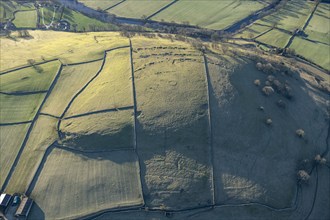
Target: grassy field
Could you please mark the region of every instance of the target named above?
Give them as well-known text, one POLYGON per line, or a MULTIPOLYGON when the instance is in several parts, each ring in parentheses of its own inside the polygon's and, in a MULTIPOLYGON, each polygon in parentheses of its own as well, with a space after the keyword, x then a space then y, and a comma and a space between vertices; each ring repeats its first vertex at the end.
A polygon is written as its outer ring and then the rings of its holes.
POLYGON ((40 22, 42 25, 44 20, 45 24, 45 25, 49 25, 52 21, 54 15, 54 22, 59 21, 61 16, 61 11, 58 7, 55 11, 55 17, 54 14, 54 8, 52 7, 41 7, 40 10, 41 18, 40 22), (42 13, 41 11, 43 11, 43 15, 42 13))
POLYGON ((254 63, 246 63, 241 61, 241 67, 232 72, 218 66, 209 64, 213 95, 211 102, 213 116, 214 158, 215 177, 217 189, 217 203, 262 202, 278 208, 291 206, 295 194, 297 161, 303 158, 312 158, 317 146, 321 146, 326 136, 326 131, 320 133, 322 138, 314 138, 327 124, 321 115, 315 115, 315 111, 324 112, 326 95, 322 94, 318 96, 318 92, 311 94, 303 90, 306 83, 301 80, 295 80, 277 73, 273 73, 274 77, 282 83, 286 81, 293 91, 294 101, 286 100, 281 94, 275 93, 268 97, 262 94, 261 89, 267 79, 267 75, 257 70, 254 63), (309 136, 304 140, 297 138, 295 134, 297 127, 302 127, 309 136), (286 103, 286 109, 281 109, 274 104, 281 99, 286 103), (315 103, 318 98, 323 101, 322 107, 315 110, 315 103), (254 79, 258 79, 262 82, 260 88, 254 85, 254 79), (273 122, 271 126, 267 126, 265 122, 266 118, 271 118, 273 122), (264 111, 258 110, 258 106, 263 106, 264 111), (217 114, 223 111, 227 114, 217 114))
POLYGON ((85 64, 70 66, 64 66, 55 86, 54 87, 43 108, 41 112, 50 114, 59 117, 64 111, 66 107, 75 94, 94 76, 101 67, 102 61, 98 61, 90 63, 85 64))
POLYGON ((123 0, 80 0, 78 1, 89 7, 97 10, 98 9, 104 10, 122 1, 123 0))
POLYGON ((99 75, 93 82, 89 84, 87 88, 76 98, 65 116, 67 117, 69 116, 86 113, 94 111, 124 107, 128 106, 132 106, 132 102, 131 75, 129 48, 124 48, 117 50, 108 52, 107 54, 106 61, 101 73, 99 75))
POLYGON ((37 14, 36 10, 32 10, 30 11, 20 11, 15 14, 15 19, 13 20, 13 24, 18 28, 36 28, 37 22, 37 14))
POLYGON ((263 18, 257 21, 256 23, 272 26, 276 25, 278 27, 292 32, 296 29, 302 28, 307 20, 313 9, 314 5, 314 3, 306 1, 294 0, 290 1, 288 1, 288 2, 284 7, 270 15, 263 18))
POLYGON ((1 108, 0 115, 0 123, 9 123, 29 121, 32 120, 45 96, 44 92, 43 94, 23 95, 18 96, 16 95, 10 95, 0 94, 0 104, 1 108))
POLYGON ((109 112, 94 114, 86 116, 63 120, 60 127, 60 130, 64 135, 62 142, 64 146, 71 147, 87 152, 98 151, 106 151, 108 150, 133 148, 133 109, 129 110, 109 112))
POLYGON ((34 8, 33 4, 28 3, 20 4, 16 2, 12 1, 0 1, 0 22, 4 22, 8 19, 10 19, 14 18, 13 16, 13 12, 17 10, 23 11, 24 10, 30 10, 34 9, 34 8))
POLYGON ((305 31, 305 32, 308 36, 308 40, 309 39, 325 43, 329 45, 330 45, 329 34, 330 36, 330 27, 329 23, 330 19, 330 8, 329 4, 323 4, 321 3, 318 7, 313 16, 305 31))
POLYGON ((47 147, 51 145, 57 138, 56 125, 57 120, 53 118, 46 116, 39 116, 35 124, 24 149, 19 161, 12 176, 6 189, 7 192, 12 193, 18 192, 19 193, 24 193, 33 177, 44 154, 47 147))
POLYGON ((79 31, 93 31, 112 30, 118 30, 118 27, 114 25, 109 23, 105 23, 93 18, 88 17, 79 12, 65 8, 63 14, 62 19, 69 21, 71 25, 70 29, 74 30, 74 29, 73 25, 77 25, 76 30, 79 31))
POLYGON ((143 160, 142 171, 145 197, 147 205, 151 207, 184 208, 208 204, 212 201, 211 189, 210 164, 208 134, 207 109, 206 86, 205 82, 204 67, 201 54, 183 43, 162 40, 160 48, 152 47, 158 42, 137 38, 133 38, 135 80, 139 117, 137 130, 139 154, 143 160))
POLYGON ((58 71, 61 64, 57 61, 53 61, 45 64, 37 65, 37 68, 31 67, 26 68, 16 71, 4 75, 0 75, 0 92, 22 92, 43 91, 48 90, 58 71), (40 67, 41 71, 37 72, 40 67))
POLYGON ((142 16, 146 16, 147 17, 156 12, 160 9, 172 2, 171 0, 128 0, 124 2, 109 10, 108 11, 109 13, 114 14, 121 17, 138 18, 142 18, 142 16))
POLYGON ((105 50, 119 46, 128 45, 128 40, 119 36, 119 33, 112 32, 82 33, 77 34, 73 33, 59 32, 29 31, 33 39, 18 39, 15 41, 5 38, 0 38, 0 51, 1 55, 0 66, 1 71, 14 68, 18 66, 26 65, 26 59, 34 59, 37 61, 42 61, 42 57, 47 60, 50 59, 59 58, 64 63, 70 63, 87 61, 95 59, 102 58, 105 50), (17 58, 17 54, 25 58, 17 58), (25 49, 29 47, 29 51, 25 49))
POLYGON ((171 6, 165 10, 161 12, 151 19, 159 21, 163 20, 169 22, 173 21, 177 23, 188 22, 191 24, 196 25, 207 28, 214 29, 223 29, 246 17, 256 11, 264 7, 265 6, 257 1, 236 1, 232 0, 228 1, 200 1, 180 0, 180 1, 171 6))
POLYGON ((295 37, 290 47, 294 49, 296 53, 304 57, 309 60, 310 60, 328 70, 330 70, 330 59, 329 61, 330 53, 330 46, 324 44, 318 43, 314 43, 306 40, 299 37, 295 37))
MULTIPOLYGON (((303 64, 297 61, 297 67, 284 68, 293 60, 275 54, 257 53, 240 45, 245 40, 236 40, 236 44, 220 43, 209 49, 220 54, 212 54, 205 50, 210 74, 210 107, 208 103, 207 81, 203 53, 190 44, 173 39, 157 38, 146 38, 138 35, 131 37, 136 95, 136 138, 134 140, 132 83, 130 56, 130 49, 126 47, 108 52, 103 69, 100 73, 73 102, 67 113, 61 121, 59 135, 57 130, 58 118, 40 114, 33 127, 21 156, 5 191, 9 193, 25 192, 46 152, 49 153, 32 188, 31 196, 35 201, 30 219, 73 219, 102 210, 140 205, 145 201, 146 207, 164 209, 184 209, 213 205, 213 196, 218 204, 232 204, 258 202, 278 208, 292 207, 296 186, 296 175, 298 163, 305 158, 312 160, 317 153, 323 152, 328 129, 327 112, 328 94, 316 89, 327 83, 320 78, 316 80, 313 75, 318 73, 311 65, 306 71, 303 64), (258 55, 258 63, 265 59, 277 61, 276 71, 264 73, 257 70, 255 62, 247 60, 248 55, 258 55), (271 85, 275 92, 268 96, 261 93, 264 85, 271 85), (305 137, 299 138, 295 132, 300 128, 305 131, 305 137), (51 152, 46 150, 54 141, 58 141, 51 152), (133 141, 137 139, 137 152, 132 151, 133 141), (289 91, 292 97, 281 94, 282 90, 289 91), (260 79, 260 87, 253 84, 256 79, 260 79), (275 85, 274 77, 283 87, 275 85), (268 126, 265 119, 271 119, 272 123, 268 126), (279 99, 284 103, 284 107, 278 105, 279 99), (212 122, 212 132, 210 128, 209 118, 212 122)), ((7 69, 26 64, 26 59, 43 57, 47 59, 57 57, 65 63, 85 61, 103 57, 104 50, 117 46, 128 45, 128 40, 117 33, 105 32, 77 34, 58 32, 31 31, 31 38, 15 41, 1 38, 1 68, 7 69), (18 55, 24 59, 15 59, 18 55)), ((95 61, 87 64, 64 65, 62 72, 41 112, 59 116, 72 98, 96 73, 103 61, 95 61)), ((236 219, 259 216, 276 219, 298 216, 306 217, 314 200, 314 185, 316 176, 312 176, 307 186, 302 187, 303 196, 298 199, 298 208, 289 213, 266 211, 258 206, 241 206, 238 214, 227 206, 206 211, 202 209, 181 214, 194 214, 183 218, 214 219, 220 216, 236 219)), ((1 123, 32 119, 45 94, 31 95, 0 95, 1 123)), ((21 126, 1 126, 1 151, 5 149, 6 162, 1 158, 1 180, 6 176, 27 128, 21 126)), ((19 82, 26 72, 19 73, 15 71, 2 76, 11 77, 2 85, 13 90, 39 89, 49 83, 49 79, 33 76, 30 83, 23 84, 19 82)), ((136 217, 131 213, 130 219, 142 219, 146 215, 162 218, 143 209, 136 217)), ((284 33, 276 34, 277 29, 268 33, 273 35, 273 41, 268 42, 280 45, 282 41, 274 41, 284 33)), ((296 37, 292 45, 312 51, 313 46, 297 45, 295 41, 301 38, 296 37)), ((319 50, 315 57, 329 57, 329 53, 319 50)), ((126 212, 115 212, 119 219, 125 219, 126 212)), ((318 178, 320 186, 326 185, 328 180, 318 178)), ((172 219, 179 218, 176 212, 172 219)))
POLYGON ((34 205, 31 212, 31 219, 39 219, 41 209, 45 216, 45 219, 71 219, 91 213, 111 208, 116 208, 135 205, 143 205, 141 186, 139 179, 137 158, 133 151, 101 153, 76 154, 64 150, 54 149, 47 160, 45 166, 33 191, 31 197, 36 201, 39 206, 34 205))
POLYGON ((273 46, 281 48, 284 48, 288 42, 291 36, 288 34, 279 30, 275 29, 255 39, 257 40, 267 44, 273 46))
POLYGON ((254 38, 263 33, 271 29, 270 28, 270 27, 258 25, 259 24, 253 24, 245 29, 240 33, 234 36, 236 37, 240 37, 250 39, 254 38))
POLYGON ((12 165, 19 150, 24 139, 26 133, 30 124, 28 123, 26 124, 7 126, 0 126, 0 152, 1 150, 0 165, 1 169, 0 170, 0 187, 4 183, 5 179, 7 176, 12 165))

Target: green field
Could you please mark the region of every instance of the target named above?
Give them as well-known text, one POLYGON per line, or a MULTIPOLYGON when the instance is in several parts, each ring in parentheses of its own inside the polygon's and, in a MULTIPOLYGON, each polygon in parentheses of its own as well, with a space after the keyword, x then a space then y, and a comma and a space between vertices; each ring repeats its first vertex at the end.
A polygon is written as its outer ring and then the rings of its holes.
POLYGON ((21 146, 27 131, 30 125, 29 123, 25 124, 18 125, 4 126, 0 126, 0 150, 1 154, 0 159, 1 174, 0 181, 0 187, 4 183, 5 179, 8 174, 11 167, 14 161, 21 146))
POLYGON ((78 25, 76 27, 76 31, 94 31, 113 30, 118 30, 118 27, 110 23, 105 23, 94 18, 90 18, 79 12, 65 8, 63 14, 62 19, 69 21, 71 25, 70 29, 74 31, 74 25, 78 25))
POLYGON ((45 96, 45 92, 41 94, 25 95, 10 95, 0 94, 0 104, 1 108, 0 115, 0 123, 11 123, 29 121, 33 119, 39 107, 45 96))
MULTIPOLYGON (((261 88, 265 85, 268 75, 257 70, 254 62, 240 62, 242 66, 233 72, 221 66, 209 64, 211 83, 214 96, 211 100, 213 125, 214 169, 216 186, 217 203, 223 204, 227 202, 234 203, 259 202, 268 204, 276 208, 288 207, 292 205, 296 190, 296 179, 291 177, 296 176, 296 162, 300 158, 311 158, 316 146, 322 145, 327 131, 320 132, 325 123, 322 118, 315 115, 315 109, 313 96, 317 93, 310 94, 301 87, 305 84, 295 80, 286 81, 290 79, 279 72, 273 73, 274 78, 282 83, 286 82, 292 89, 294 98, 293 102, 276 93, 268 97, 262 95, 261 88), (313 143, 306 142, 294 136, 295 127, 302 127, 310 135, 307 139, 313 143), (280 98, 288 105, 285 110, 279 109, 275 104, 280 98), (264 123, 267 118, 273 119, 273 123, 270 127, 264 123), (256 78, 262 82, 260 88, 253 83, 256 78), (310 138, 319 133, 323 138, 310 138), (257 110, 258 106, 263 106, 264 111, 257 110)), ((318 97, 324 102, 325 94, 318 97)), ((218 58, 213 58, 213 63, 219 62, 218 58)))
POLYGON ((60 19, 61 14, 61 10, 59 9, 55 10, 55 17, 54 14, 54 8, 52 7, 42 7, 41 9, 40 7, 40 12, 41 16, 40 21, 41 24, 50 25, 53 20, 55 22, 60 20, 61 18, 60 19))
POLYGON ((249 26, 241 32, 234 36, 236 37, 240 37, 250 39, 254 38, 271 29, 269 28, 271 27, 259 25, 258 24, 254 24, 250 26, 249 26))
POLYGON ((308 40, 309 39, 325 43, 326 44, 330 45, 329 34, 330 36, 330 27, 329 23, 330 19, 330 8, 329 4, 320 4, 314 14, 312 18, 305 31, 305 32, 308 36, 308 40))
POLYGON ((97 10, 98 9, 104 10, 122 1, 123 0, 80 0, 78 1, 89 7, 97 10))
POLYGON ((61 143, 65 146, 81 150, 86 152, 114 150, 115 149, 122 149, 133 148, 133 109, 129 110, 109 112, 95 114, 69 119, 63 120, 60 127, 60 131, 64 136, 61 143))
POLYGON ((248 1, 242 0, 236 1, 232 0, 228 1, 202 1, 180 0, 165 10, 161 12, 152 18, 152 20, 172 22, 173 21, 177 23, 189 22, 190 24, 212 29, 223 29, 246 17, 256 11, 264 7, 265 6, 257 1, 248 1))
POLYGON ((14 18, 13 15, 14 11, 20 10, 21 11, 34 9, 34 8, 33 4, 27 3, 21 4, 23 3, 19 3, 12 1, 0 1, 0 22, 3 22, 7 20, 7 19, 11 19, 14 18))
POLYGON ((325 69, 330 70, 330 59, 329 61, 330 53, 330 46, 324 44, 318 43, 314 43, 306 40, 299 37, 295 37, 290 47, 294 49, 296 53, 315 63, 319 65, 325 69))
POLYGON ((50 62, 43 64, 37 65, 37 68, 29 67, 3 75, 0 75, 0 92, 24 92, 43 91, 48 90, 57 73, 59 69, 60 64, 57 60, 52 62, 50 62), (38 68, 40 70, 38 73, 38 68))
POLYGON ((280 48, 284 48, 288 42, 291 36, 288 34, 279 30, 275 29, 257 38, 256 39, 256 40, 272 46, 280 48))
POLYGON ((210 163, 208 137, 207 104, 204 66, 201 54, 187 45, 163 40, 160 48, 154 48, 156 41, 137 38, 133 38, 135 80, 139 117, 137 131, 139 153, 146 167, 141 169, 144 177, 143 184, 148 190, 146 194, 146 204, 151 207, 184 208, 210 204, 212 198, 211 194, 210 163))
POLYGON ((76 98, 66 114, 66 117, 90 112, 95 111, 118 108, 122 107, 131 106, 132 104, 131 74, 130 62, 129 53, 129 48, 120 49, 108 52, 107 55, 105 64, 101 72, 96 79, 92 81, 84 91, 76 98))
POLYGON ((97 61, 90 63, 85 64, 70 66, 65 66, 62 71, 50 95, 41 112, 50 114, 58 117, 62 114, 69 103, 75 94, 90 80, 95 76, 97 72, 101 67, 102 61, 97 61))
POLYGON ((36 10, 32 10, 30 11, 20 11, 15 14, 15 18, 13 21, 14 25, 18 28, 36 28, 37 22, 37 14, 36 10))
POLYGON ((7 192, 12 193, 24 193, 27 189, 28 185, 32 179, 47 148, 49 146, 57 139, 56 124, 57 120, 53 118, 46 116, 39 116, 35 124, 20 158, 18 163, 6 189, 7 192))
POLYGON ((18 66, 26 65, 27 59, 33 59, 37 61, 47 60, 57 58, 61 60, 64 64, 68 63, 81 62, 102 58, 105 50, 119 46, 128 45, 128 40, 119 36, 119 33, 113 32, 81 33, 77 34, 64 32, 53 32, 33 31, 29 31, 33 39, 26 40, 22 39, 18 39, 14 41, 7 38, 0 38, 0 54, 1 52, 0 67, 1 71, 14 68, 18 66), (24 57, 24 59, 17 59, 17 54, 20 54, 20 57, 24 57), (29 50, 24 49, 29 47, 29 50))
POLYGON ((171 0, 126 0, 126 1, 107 11, 110 13, 121 17, 138 18, 142 18, 143 16, 147 17, 149 16, 170 3, 171 3, 171 0))
POLYGON ((38 202, 39 208, 35 204, 31 211, 31 219, 39 219, 41 209, 44 214, 46 219, 70 219, 111 208, 122 208, 126 206, 143 205, 141 186, 139 179, 137 158, 133 151, 129 151, 105 153, 98 153, 78 154, 63 150, 54 149, 47 160, 44 166, 43 171, 32 193, 31 197, 38 202))
POLYGON ((297 0, 291 0, 293 1, 288 1, 288 2, 284 7, 270 15, 256 21, 256 23, 257 23, 270 26, 276 26, 279 28, 281 28, 292 32, 297 29, 302 28, 307 20, 313 9, 314 5, 312 2, 297 0))
MULTIPOLYGON (((326 72, 298 60, 251 49, 259 43, 236 38, 223 42, 204 42, 187 38, 185 42, 177 40, 177 35, 157 34, 153 37, 145 37, 141 34, 131 35, 132 49, 128 39, 115 32, 72 33, 49 31, 30 31, 31 38, 14 40, 1 37, 1 70, 13 69, 25 65, 27 59, 43 60, 58 58, 63 64, 62 71, 44 100, 46 94, 12 95, 0 94, 1 184, 8 174, 30 123, 19 125, 2 125, 6 123, 34 120, 22 152, 5 188, 6 193, 25 193, 34 200, 31 219, 135 219, 216 219, 220 216, 225 219, 305 219, 311 209, 311 217, 328 217, 330 213, 326 211, 316 212, 329 204, 328 198, 315 197, 315 186, 319 192, 328 192, 329 180, 322 175, 328 168, 320 163, 311 175, 309 181, 300 185, 297 201, 295 195, 297 187, 297 169, 310 169, 316 155, 325 152, 329 124, 328 119, 329 80, 326 72), (76 63, 102 58, 107 50, 105 59, 82 64, 76 63), (44 104, 40 115, 34 116, 43 100, 44 104), (267 94, 263 93, 266 85, 275 90, 267 94), (299 128, 304 130, 304 137, 299 137, 296 132, 299 128), (301 161, 310 161, 301 168, 301 161)), ((1 91, 31 91, 48 89, 54 73, 46 77, 44 73, 57 72, 60 63, 56 62, 43 64, 45 72, 37 73, 30 67, 1 75, 1 91), (27 74, 30 78, 22 80, 27 74)), ((313 54, 307 59, 314 59, 329 69, 329 50, 323 52, 324 44, 311 42, 296 36, 291 46, 299 53, 313 54)), ((280 47, 285 45, 291 34, 275 29, 256 39, 280 47)), ((248 31, 262 33, 266 28, 253 24, 248 31)))

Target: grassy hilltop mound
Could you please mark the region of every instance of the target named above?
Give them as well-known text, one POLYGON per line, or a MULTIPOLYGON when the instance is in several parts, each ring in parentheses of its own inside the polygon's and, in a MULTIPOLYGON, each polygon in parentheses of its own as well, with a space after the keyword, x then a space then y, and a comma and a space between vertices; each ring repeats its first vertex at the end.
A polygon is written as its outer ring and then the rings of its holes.
POLYGON ((0 159, 2 189, 10 193, 25 193, 35 200, 30 219, 71 219, 108 211, 95 219, 168 219, 160 211, 166 211, 175 219, 215 219, 218 215, 230 220, 244 217, 272 219, 301 219, 308 215, 316 219, 329 218, 330 212, 317 209, 329 205, 329 199, 321 196, 329 191, 328 162, 324 165, 314 160, 316 154, 329 161, 329 104, 330 84, 329 75, 315 68, 278 56, 272 56, 231 43, 214 44, 179 41, 169 34, 151 37, 135 36, 128 39, 115 32, 73 33, 30 31, 31 38, 13 40, 1 38, 1 95, 1 152, 5 152, 6 160, 0 159), (296 180, 299 169, 309 173, 308 185, 296 180), (24 56, 27 60, 17 59, 16 53, 24 56), (127 212, 110 212, 127 208, 127 212))

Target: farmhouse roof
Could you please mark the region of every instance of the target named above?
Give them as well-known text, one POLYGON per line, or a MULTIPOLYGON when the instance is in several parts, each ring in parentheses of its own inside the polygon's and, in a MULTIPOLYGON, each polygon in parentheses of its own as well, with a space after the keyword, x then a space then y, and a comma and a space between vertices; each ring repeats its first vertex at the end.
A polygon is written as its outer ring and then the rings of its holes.
POLYGON ((12 196, 8 194, 1 194, 0 199, 0 206, 8 207, 6 206, 8 206, 12 196))
POLYGON ((33 200, 27 197, 24 197, 21 202, 15 214, 15 216, 21 216, 26 217, 28 216, 30 211, 33 204, 33 200))

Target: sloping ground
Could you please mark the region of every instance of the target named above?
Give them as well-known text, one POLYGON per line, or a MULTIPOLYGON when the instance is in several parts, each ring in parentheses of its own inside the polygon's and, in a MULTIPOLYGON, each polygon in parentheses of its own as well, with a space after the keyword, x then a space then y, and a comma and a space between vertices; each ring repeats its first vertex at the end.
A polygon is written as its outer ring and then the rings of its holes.
POLYGON ((155 0, 151 1, 147 0, 126 0, 126 1, 107 11, 110 13, 121 17, 138 18, 142 18, 143 16, 147 17, 151 15, 170 3, 171 3, 171 0, 155 0))
POLYGON ((317 64, 327 70, 330 70, 330 59, 329 61, 330 53, 330 45, 327 45, 319 43, 314 43, 299 37, 295 37, 290 47, 294 49, 296 53, 317 64))
MULTIPOLYGON (((59 89, 68 90, 65 103, 56 112, 63 114, 63 107, 67 105, 69 100, 77 101, 81 95, 93 96, 82 113, 59 117, 39 115, 28 135, 17 164, 14 168, 5 191, 11 193, 17 192, 31 194, 36 202, 33 209, 33 218, 58 218, 71 219, 101 211, 127 208, 131 211, 103 216, 107 219, 161 219, 171 215, 175 219, 215 219, 221 216, 226 219, 243 219, 247 217, 254 219, 304 219, 310 212, 314 219, 330 213, 318 211, 320 206, 329 204, 328 197, 322 197, 316 187, 327 189, 329 179, 321 177, 321 165, 313 169, 308 184, 297 186, 296 174, 302 160, 314 161, 315 154, 323 153, 330 143, 325 143, 328 130, 328 100, 327 85, 322 78, 328 78, 325 73, 319 74, 309 65, 310 74, 305 73, 305 67, 299 63, 299 70, 292 66, 284 67, 293 61, 273 55, 260 54, 260 71, 255 67, 255 63, 246 59, 247 55, 256 55, 259 51, 247 50, 234 44, 214 45, 212 50, 225 52, 217 55, 206 49, 207 66, 204 62, 203 54, 186 43, 174 40, 137 37, 132 37, 132 48, 123 48, 108 52, 107 57, 112 56, 109 67, 103 66, 110 74, 98 74, 89 84, 85 83, 92 76, 83 71, 83 80, 77 82, 77 86, 63 82, 76 80, 76 74, 86 68, 82 64, 64 67, 68 71, 57 82, 50 92, 57 92, 52 102, 61 102, 59 89), (119 89, 127 106, 113 107, 113 100, 109 94, 119 89), (300 138, 296 133, 297 129, 304 129, 304 135, 300 138), (131 210, 145 204, 146 208, 137 212, 131 210), (175 215, 171 212, 165 215, 161 210, 176 210, 175 215), (264 95, 262 90, 267 84, 269 95, 264 95), (78 95, 76 100, 70 99, 74 94, 78 95), (93 102, 102 107, 94 108, 93 102), (125 58, 117 62, 116 57, 125 58), (188 213, 181 209, 191 209, 188 213), (313 212, 313 204, 317 206, 313 212)), ((102 33, 104 41, 115 38, 113 33, 102 33)), ((67 48, 58 48, 57 53, 63 52, 67 48)), ((5 108, 16 101, 5 103, 5 108)), ((7 137, 15 134, 8 131, 7 137)), ((128 42, 118 37, 119 41, 128 42)), ((91 71, 97 67, 90 66, 91 71)))
POLYGON ((118 27, 110 23, 103 22, 97 19, 89 17, 79 12, 65 8, 63 14, 62 19, 69 21, 71 25, 70 28, 72 30, 81 31, 85 32, 86 31, 95 31, 114 30, 118 30, 118 27), (76 27, 73 26, 77 25, 76 26, 76 27))
POLYGON ((132 105, 132 97, 131 82, 130 77, 131 77, 129 53, 129 48, 123 48, 117 50, 111 51, 107 53, 105 63, 98 77, 90 83, 86 89, 76 98, 66 114, 65 115, 66 117, 90 112, 95 111, 125 107, 132 105))
POLYGON ((0 104, 1 108, 0 113, 0 122, 1 124, 6 123, 12 123, 23 122, 32 120, 37 112, 37 111, 45 96, 45 94, 41 93, 42 94, 22 95, 10 95, 0 94, 0 104))
POLYGON ((296 189, 296 181, 294 177, 296 173, 297 161, 307 158, 313 158, 316 152, 321 152, 327 133, 327 124, 325 120, 327 95, 308 89, 303 80, 298 77, 283 76, 279 73, 271 74, 282 84, 286 82, 291 89, 292 98, 288 99, 281 94, 275 93, 268 97, 261 92, 268 75, 257 70, 254 64, 243 64, 243 66, 233 73, 229 74, 216 67, 210 68, 213 88, 212 110, 213 114, 214 134, 215 177, 218 188, 217 195, 219 203, 261 202, 277 208, 289 207, 294 200, 296 189), (294 131, 300 128, 304 129, 306 136, 302 139, 298 138, 294 131), (262 83, 261 87, 257 87, 252 82, 258 78, 262 83), (279 99, 286 105, 285 109, 276 105, 279 99), (267 119, 273 120, 271 125, 266 124, 267 119), (265 110, 257 110, 261 105, 265 110))
POLYGON ((31 10, 27 11, 19 11, 16 13, 15 14, 15 19, 13 20, 13 24, 18 28, 36 28, 37 24, 37 11, 35 10, 31 10))
POLYGON ((39 219, 42 212, 45 219, 70 219, 89 214, 89 213, 111 208, 118 208, 127 206, 142 205, 142 195, 137 166, 138 166, 136 155, 131 151, 104 153, 94 153, 82 154, 58 149, 54 149, 44 165, 43 171, 30 197, 37 201, 38 206, 34 205, 30 217, 32 219, 39 219))
POLYGON ((31 92, 44 91, 48 89, 55 76, 58 71, 60 64, 57 60, 52 62, 50 62, 38 65, 35 65, 35 67, 29 67, 25 68, 6 74, 0 76, 0 91, 10 93, 10 92, 15 93, 20 92, 18 93, 31 92))
POLYGON ((158 21, 164 20, 168 22, 173 22, 179 23, 188 22, 193 25, 197 25, 205 28, 216 29, 223 29, 248 16, 254 12, 264 7, 265 6, 257 1, 242 0, 236 1, 232 0, 228 1, 201 1, 181 0, 151 18, 158 21))
POLYGON ((47 101, 43 107, 42 112, 53 115, 59 117, 63 113, 65 109, 73 98, 75 94, 93 78, 97 73, 101 67, 102 60, 84 64, 69 66, 64 66, 55 86, 47 101))
POLYGON ((204 66, 201 54, 183 44, 173 44, 169 41, 163 41, 162 46, 155 47, 146 40, 135 38, 133 42, 133 54, 138 116, 137 137, 138 152, 142 162, 141 169, 143 187, 147 207, 178 209, 212 204, 212 181, 207 113, 207 101, 204 66), (144 47, 141 45, 149 45, 144 47))
POLYGON ((14 11, 19 10, 23 11, 24 10, 29 10, 34 9, 34 8, 33 4, 26 3, 24 4, 18 4, 17 2, 9 1, 0 1, 0 22, 4 22, 8 20, 6 19, 12 19, 14 11))
POLYGON ((27 131, 30 124, 29 123, 25 124, 8 126, 0 126, 0 153, 1 151, 0 162, 1 171, 0 180, 0 185, 2 186, 9 171, 21 146, 27 131))
POLYGON ((71 63, 88 61, 102 58, 105 50, 120 46, 128 45, 128 40, 119 36, 119 33, 113 32, 103 33, 105 32, 89 33, 72 33, 60 32, 28 31, 32 37, 31 39, 22 39, 20 38, 15 41, 5 38, 0 38, 0 51, 1 55, 0 66, 1 71, 7 70, 16 67, 26 65, 26 58, 27 59, 33 59, 38 62, 42 61, 42 58, 48 60, 56 58, 60 59, 64 64, 71 63), (20 54, 20 57, 25 57, 25 59, 17 59, 17 54, 20 54), (26 48, 30 48, 27 51, 26 48))
POLYGON ((80 117, 63 120, 60 127, 60 131, 63 136, 62 142, 64 146, 72 147, 86 152, 107 151, 117 149, 126 149, 130 148, 133 149, 133 109, 121 111, 113 110, 115 111, 88 115, 80 117))
POLYGON ((39 116, 30 134, 27 142, 21 155, 18 163, 15 169, 6 189, 6 192, 13 193, 24 193, 27 189, 27 188, 33 177, 46 150, 57 138, 56 125, 56 119, 46 116, 39 116))

